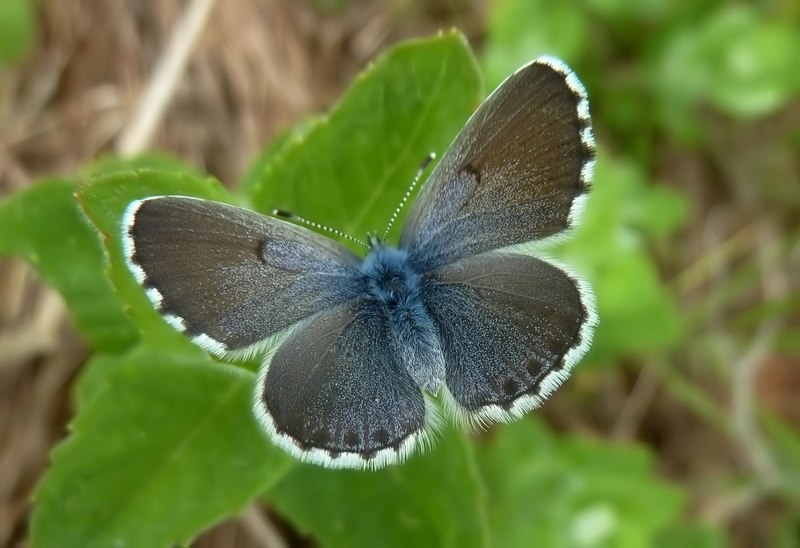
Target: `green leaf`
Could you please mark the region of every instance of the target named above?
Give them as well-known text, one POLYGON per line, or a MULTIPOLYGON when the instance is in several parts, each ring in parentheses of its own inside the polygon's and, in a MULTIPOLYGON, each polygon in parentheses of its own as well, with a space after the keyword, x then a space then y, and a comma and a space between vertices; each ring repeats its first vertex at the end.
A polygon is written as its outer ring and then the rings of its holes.
POLYGON ((800 433, 795 424, 791 424, 775 414, 766 411, 761 414, 762 423, 765 431, 769 438, 771 447, 780 465, 783 476, 781 480, 781 490, 794 498, 795 504, 800 503, 800 433))
POLYGON ((615 446, 592 441, 557 437, 549 432, 540 421, 527 419, 512 425, 506 425, 498 430, 494 439, 479 451, 479 461, 489 492, 490 523, 493 546, 518 546, 631 547, 650 546, 659 530, 679 518, 684 498, 678 489, 654 477, 652 459, 642 448, 631 446, 615 446))
MULTIPOLYGON (((195 196, 229 203, 232 199, 219 182, 211 178, 202 179, 190 173, 178 171, 144 170, 122 170, 112 172, 93 178, 79 188, 77 195, 78 200, 91 221, 104 236, 110 262, 109 274, 120 296, 130 307, 130 313, 141 330, 144 340, 155 346, 167 348, 184 348, 184 337, 167 324, 157 313, 141 288, 125 265, 122 253, 121 235, 122 231, 121 221, 126 207, 133 200, 152 195, 173 194, 195 196)), ((203 352, 196 348, 197 356, 203 352)))
MULTIPOLYGON (((670 0, 588 0, 587 5, 595 12, 594 16, 600 16, 605 24, 639 24, 663 18, 668 12, 671 6, 670 0)), ((638 42, 643 42, 641 35, 638 42)))
POLYGON ((16 255, 26 260, 37 270, 44 281, 58 290, 64 298, 81 333, 94 348, 111 352, 120 351, 132 345, 137 339, 136 327, 124 313, 122 305, 105 273, 106 261, 100 239, 81 211, 74 197, 75 186, 71 182, 63 180, 48 180, 15 194, 0 202, 0 255, 16 255))
POLYGON ((114 154, 108 154, 95 159, 82 169, 82 173, 88 178, 125 175, 123 174, 132 172, 154 172, 170 174, 188 174, 202 180, 207 177, 203 172, 179 159, 171 155, 157 151, 148 151, 132 157, 124 157, 114 154))
POLYGON ((616 362, 615 358, 627 355, 653 353, 666 350, 678 342, 682 333, 682 324, 674 302, 661 281, 655 267, 645 255, 633 253, 619 253, 614 263, 609 262, 597 266, 589 276, 596 290, 598 308, 601 321, 596 332, 591 355, 593 361, 616 362))
POLYGON ((126 356, 100 356, 93 361, 78 391, 79 412, 68 439, 53 451, 52 464, 36 492, 31 537, 33 546, 130 547, 166 546, 190 540, 202 529, 237 511, 283 476, 295 462, 268 442, 251 412, 255 375, 244 370, 211 362, 208 358, 187 358, 185 353, 141 346, 126 356))
POLYGON ((292 135, 264 170, 259 181, 248 184, 246 189, 256 209, 267 212, 275 208, 288 210, 357 237, 383 229, 421 163, 430 152, 442 153, 474 109, 480 97, 480 80, 475 62, 462 36, 455 32, 448 32, 435 38, 408 42, 392 49, 358 77, 352 87, 327 116, 314 120, 306 131, 292 135))
POLYGON ((30 50, 34 42, 36 27, 36 19, 31 0, 1 0, 0 5, 0 66, 6 63, 11 64, 22 60, 30 50))
POLYGON ((298 466, 271 489, 267 495, 278 510, 303 531, 311 534, 325 547, 373 547, 442 546, 465 547, 487 545, 487 535, 484 494, 475 467, 470 447, 462 434, 449 432, 429 452, 412 457, 407 464, 370 472, 343 470, 328 470, 308 465, 298 466))
POLYGON ((277 135, 262 151, 248 169, 237 186, 237 192, 244 196, 251 196, 262 183, 263 176, 270 168, 271 163, 290 145, 302 141, 309 130, 322 121, 313 117, 298 123, 292 128, 277 135))

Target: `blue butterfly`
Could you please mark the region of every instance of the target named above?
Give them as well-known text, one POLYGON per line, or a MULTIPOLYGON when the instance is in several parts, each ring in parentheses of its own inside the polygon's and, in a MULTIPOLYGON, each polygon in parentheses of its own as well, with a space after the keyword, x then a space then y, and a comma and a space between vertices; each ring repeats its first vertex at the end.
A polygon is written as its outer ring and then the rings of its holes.
POLYGON ((300 459, 331 467, 375 468, 403 460, 416 448, 429 442, 440 424, 439 402, 459 422, 475 425, 514 420, 542 403, 564 380, 589 347, 597 319, 592 291, 587 283, 559 265, 521 252, 519 244, 562 237, 577 224, 591 185, 596 153, 586 91, 573 72, 559 60, 544 56, 520 68, 493 92, 468 121, 422 188, 404 224, 398 248, 373 238, 363 259, 332 239, 291 223, 224 204, 181 196, 154 196, 130 203, 124 216, 123 238, 126 263, 166 321, 207 350, 222 357, 274 349, 261 368, 253 410, 272 442, 300 459))

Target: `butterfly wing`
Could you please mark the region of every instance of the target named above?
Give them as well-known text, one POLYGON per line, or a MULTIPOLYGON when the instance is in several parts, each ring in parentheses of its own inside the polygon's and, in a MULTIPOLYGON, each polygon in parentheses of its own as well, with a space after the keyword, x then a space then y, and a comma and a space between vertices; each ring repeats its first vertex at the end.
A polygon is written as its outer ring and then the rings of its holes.
POLYGON ((571 70, 558 60, 544 56, 521 68, 500 85, 473 115, 449 148, 415 201, 401 235, 401 247, 409 250, 412 260, 424 271, 464 257, 522 242, 547 238, 563 232, 576 224, 591 183, 595 151, 586 92, 583 86, 571 70))
POLYGON ((538 406, 565 378, 590 345, 596 318, 593 295, 587 284, 554 264, 525 255, 498 252, 484 254, 441 267, 427 276, 425 301, 439 332, 444 353, 448 399, 455 416, 479 423, 511 420, 538 406))
POLYGON ((318 314, 289 336, 261 372, 255 412, 273 442, 300 459, 336 468, 377 468, 403 459, 421 441, 427 439, 435 416, 396 352, 387 351, 386 346, 390 336, 383 312, 374 302, 364 299, 343 304, 318 314))
POLYGON ((127 263, 153 303, 167 321, 205 349, 220 354, 233 351, 253 350, 265 344, 269 337, 315 313, 353 298, 363 291, 358 273, 359 259, 347 249, 324 237, 288 223, 229 205, 183 196, 159 196, 133 202, 125 212, 123 234, 124 252, 127 263))

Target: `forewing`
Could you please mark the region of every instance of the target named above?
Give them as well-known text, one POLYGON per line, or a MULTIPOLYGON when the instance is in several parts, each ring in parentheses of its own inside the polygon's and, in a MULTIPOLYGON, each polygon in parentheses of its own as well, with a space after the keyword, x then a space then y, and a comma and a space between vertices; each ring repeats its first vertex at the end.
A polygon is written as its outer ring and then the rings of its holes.
POLYGON ((179 196, 159 196, 133 202, 126 211, 123 230, 124 251, 127 264, 153 303, 168 322, 210 351, 221 353, 257 347, 271 336, 316 312, 354 298, 361 290, 357 256, 331 240, 302 228, 243 209, 211 201, 179 196))
POLYGON ((300 459, 336 468, 375 468, 402 460, 421 441, 426 440, 433 425, 433 412, 426 409, 426 400, 395 352, 386 351, 390 340, 384 316, 374 302, 347 303, 321 313, 302 325, 287 338, 261 372, 255 407, 256 414, 273 442, 300 459))
POLYGON ((568 67, 554 58, 543 57, 521 68, 500 85, 478 109, 451 145, 420 193, 406 222, 401 238, 401 247, 410 249, 412 259, 425 271, 464 257, 522 242, 544 239, 561 233, 576 224, 591 184, 595 152, 587 97, 584 87, 568 67))
POLYGON ((445 357, 446 381, 449 401, 456 417, 477 423, 511 420, 538 406, 569 374, 571 369, 589 348, 596 319, 593 296, 587 284, 559 267, 539 259, 519 254, 489 253, 446 266, 430 273, 425 298, 439 332, 445 357))

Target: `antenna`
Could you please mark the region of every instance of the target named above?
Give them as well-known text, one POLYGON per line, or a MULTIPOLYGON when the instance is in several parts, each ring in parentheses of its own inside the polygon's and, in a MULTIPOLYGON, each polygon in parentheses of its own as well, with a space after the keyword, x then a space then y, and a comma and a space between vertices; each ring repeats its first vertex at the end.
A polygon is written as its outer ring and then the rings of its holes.
POLYGON ((272 214, 303 225, 327 232, 333 234, 351 242, 359 244, 365 247, 369 248, 368 244, 341 231, 306 219, 286 210, 277 209, 273 209, 272 214))
POLYGON ((409 187, 391 217, 384 233, 383 241, 386 241, 389 233, 400 212, 407 202, 425 170, 432 160, 436 158, 435 152, 431 152, 427 156, 421 163, 409 187))

